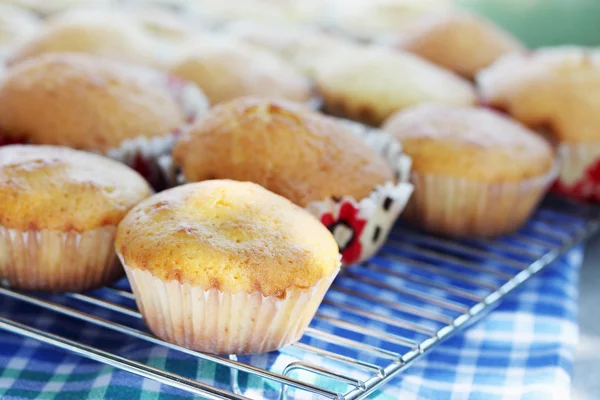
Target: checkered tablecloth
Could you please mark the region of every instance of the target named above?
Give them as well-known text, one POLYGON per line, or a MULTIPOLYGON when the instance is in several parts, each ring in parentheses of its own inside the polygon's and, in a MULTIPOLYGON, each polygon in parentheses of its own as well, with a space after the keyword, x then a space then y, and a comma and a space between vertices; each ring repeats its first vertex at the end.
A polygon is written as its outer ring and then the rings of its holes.
MULTIPOLYGON (((578 332, 576 321, 577 309, 577 282, 583 251, 578 247, 550 266, 516 293, 509 296, 497 310, 465 332, 445 342, 372 396, 378 399, 568 399, 569 395, 571 365, 578 332)), ((91 361, 38 342, 0 331, 0 398, 5 400, 30 399, 190 399, 191 395, 147 379, 91 361)), ((224 388, 230 384, 230 373, 227 368, 186 355, 66 318, 57 318, 55 314, 0 296, 0 314, 131 358, 224 388)), ((244 394, 253 398, 278 398, 279 385, 266 385, 262 380, 241 374, 238 382, 244 394)), ((253 365, 277 370, 279 361, 271 359, 269 355, 252 356, 253 365)), ((107 310, 95 310, 97 316, 116 318, 107 310)), ((306 399, 308 394, 297 391, 294 398, 306 399)))

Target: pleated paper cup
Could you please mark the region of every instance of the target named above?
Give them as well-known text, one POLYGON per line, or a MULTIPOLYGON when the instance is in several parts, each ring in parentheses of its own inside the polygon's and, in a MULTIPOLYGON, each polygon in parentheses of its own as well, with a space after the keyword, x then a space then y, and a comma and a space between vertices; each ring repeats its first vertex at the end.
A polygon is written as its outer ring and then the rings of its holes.
POLYGON ((411 179, 415 187, 415 191, 403 214, 403 218, 413 224, 431 232, 457 237, 472 236, 492 237, 512 232, 521 227, 530 217, 558 174, 558 163, 555 163, 551 171, 542 176, 516 182, 506 182, 490 183, 442 175, 424 174, 413 171, 411 179))
POLYGON ((0 279, 4 285, 19 289, 54 292, 80 292, 111 283, 123 275, 123 271, 116 257, 114 249, 114 239, 116 232, 116 226, 107 226, 82 232, 46 230, 17 230, 0 226, 0 279))
POLYGON ((263 353, 275 350, 299 340, 312 319, 324 296, 338 272, 339 268, 330 276, 319 281, 310 290, 288 289, 284 298, 272 296, 265 297, 259 292, 249 293, 243 292, 233 293, 212 289, 207 291, 200 287, 175 281, 163 281, 148 271, 130 267, 123 262, 124 268, 132 288, 138 306, 150 330, 161 339, 190 349, 217 354, 250 354, 263 353))
POLYGON ((562 195, 577 199, 596 203, 600 202, 600 142, 596 143, 592 143, 572 144, 562 143, 558 145, 558 152, 561 156, 562 164, 559 175, 553 187, 553 191, 562 195))

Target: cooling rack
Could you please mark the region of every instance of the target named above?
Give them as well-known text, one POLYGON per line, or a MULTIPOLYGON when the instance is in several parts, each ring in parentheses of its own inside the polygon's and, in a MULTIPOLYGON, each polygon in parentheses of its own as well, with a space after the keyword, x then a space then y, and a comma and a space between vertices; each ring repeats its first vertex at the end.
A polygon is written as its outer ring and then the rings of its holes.
POLYGON ((0 315, 0 328, 163 383, 208 399, 253 399, 251 392, 244 390, 244 382, 259 380, 273 388, 274 398, 285 399, 325 398, 350 400, 364 398, 398 374, 441 342, 485 315, 508 294, 519 287, 570 248, 599 230, 600 220, 597 210, 569 202, 553 200, 544 203, 526 226, 517 233, 497 240, 452 240, 433 236, 397 224, 384 248, 368 262, 345 269, 335 281, 302 340, 279 351, 257 356, 220 356, 205 354, 164 342, 148 332, 143 324, 126 281, 85 294, 37 295, 0 288, 0 297, 22 302, 82 324, 88 324, 131 340, 145 342, 197 358, 198 362, 213 363, 227 369, 229 376, 225 383, 215 386, 163 369, 63 336, 0 315))

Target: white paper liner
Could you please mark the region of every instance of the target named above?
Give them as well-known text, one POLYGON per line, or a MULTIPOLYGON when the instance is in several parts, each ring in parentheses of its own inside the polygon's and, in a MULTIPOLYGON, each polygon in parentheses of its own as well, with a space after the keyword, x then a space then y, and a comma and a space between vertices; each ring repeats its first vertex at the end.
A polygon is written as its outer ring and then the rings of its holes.
MULTIPOLYGON (((386 240, 390 230, 404 209, 413 191, 413 185, 409 182, 410 170, 412 163, 410 157, 403 153, 401 144, 391 135, 381 129, 371 128, 359 123, 342 119, 338 119, 350 127, 352 132, 358 136, 387 161, 395 173, 395 182, 389 182, 374 189, 369 196, 359 201, 350 196, 346 196, 334 199, 330 198, 322 201, 312 202, 307 205, 306 209, 329 228, 333 233, 342 254, 342 263, 346 265, 364 261, 376 253, 386 240)), ((171 155, 165 155, 160 158, 158 163, 170 185, 174 186, 186 183, 185 179, 173 161, 171 155)))
POLYGON ((29 290, 59 292, 80 292, 109 283, 122 276, 123 271, 119 264, 114 251, 114 239, 116 232, 116 226, 107 226, 79 233, 75 231, 35 230, 21 231, 0 226, 0 280, 9 286, 21 289, 29 290))
POLYGON ((554 190, 559 193, 578 199, 600 202, 600 142, 596 143, 590 143, 574 144, 562 143, 558 145, 558 152, 562 158, 561 168, 554 190))
POLYGON ((411 173, 412 181, 415 187, 415 191, 403 215, 404 219, 426 230, 450 236, 470 236, 492 237, 515 231, 526 222, 557 176, 559 168, 557 161, 549 172, 542 176, 518 182, 490 183, 442 175, 411 173))
POLYGON ((310 290, 288 289, 285 298, 281 299, 273 296, 265 297, 259 291, 249 294, 245 292, 229 293, 214 289, 207 291, 198 286, 183 284, 175 280, 167 282, 156 277, 148 271, 130 267, 122 260, 138 306, 148 326, 153 333, 164 340, 188 348, 200 351, 219 354, 251 354, 269 352, 298 341, 312 319, 324 296, 338 272, 339 268, 330 276, 319 281, 310 290))
MULTIPOLYGON (((169 154, 176 140, 177 136, 190 126, 185 125, 176 131, 167 133, 163 136, 151 137, 141 136, 123 141, 118 148, 110 149, 106 155, 131 167, 138 170, 156 189, 163 189, 168 187, 168 180, 163 174, 163 169, 159 167, 158 160, 162 155, 169 154)), ((175 79, 167 83, 183 107, 185 117, 189 124, 209 109, 209 102, 202 92, 195 84, 175 79)))

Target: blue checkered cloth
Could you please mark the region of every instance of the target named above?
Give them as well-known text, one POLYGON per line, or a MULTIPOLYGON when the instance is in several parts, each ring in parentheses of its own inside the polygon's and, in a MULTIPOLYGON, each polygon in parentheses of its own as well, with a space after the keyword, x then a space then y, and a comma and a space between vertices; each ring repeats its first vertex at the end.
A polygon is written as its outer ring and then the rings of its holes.
MULTIPOLYGON (((565 399, 569 398, 572 359, 578 336, 576 319, 578 275, 583 253, 581 248, 575 248, 527 283, 518 292, 508 296, 498 309, 468 330, 448 340, 371 396, 378 399, 565 399)), ((0 398, 7 400, 28 399, 191 399, 191 394, 140 377, 13 334, 0 331, 0 398)), ((14 319, 175 373, 230 390, 231 376, 228 368, 91 325, 0 296, 0 315, 14 319)), ((266 383, 261 379, 241 373, 237 381, 244 395, 254 398, 276 399, 279 394, 279 385, 266 383)), ((240 360, 281 373, 283 367, 295 359, 293 354, 275 352, 264 355, 248 356, 240 360)), ((90 306, 87 312, 144 330, 143 322, 90 306)), ((305 391, 289 391, 289 398, 306 399, 311 397, 305 391)), ((314 344, 315 338, 306 336, 301 340, 307 344, 314 344)), ((52 296, 53 301, 70 302, 63 297, 52 296)), ((313 382, 327 386, 326 382, 312 376, 313 382)), ((321 321, 313 321, 314 326, 326 330, 321 321)), ((331 316, 325 306, 324 313, 331 316)))

